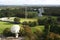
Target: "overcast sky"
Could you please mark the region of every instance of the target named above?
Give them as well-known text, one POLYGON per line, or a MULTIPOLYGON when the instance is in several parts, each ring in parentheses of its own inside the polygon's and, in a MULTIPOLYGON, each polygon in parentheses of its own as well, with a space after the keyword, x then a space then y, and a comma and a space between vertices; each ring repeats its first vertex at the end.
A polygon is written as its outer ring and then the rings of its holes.
POLYGON ((26 4, 31 5, 60 5, 60 0, 0 0, 0 4, 3 5, 1 4, 6 5, 22 5, 26 4))

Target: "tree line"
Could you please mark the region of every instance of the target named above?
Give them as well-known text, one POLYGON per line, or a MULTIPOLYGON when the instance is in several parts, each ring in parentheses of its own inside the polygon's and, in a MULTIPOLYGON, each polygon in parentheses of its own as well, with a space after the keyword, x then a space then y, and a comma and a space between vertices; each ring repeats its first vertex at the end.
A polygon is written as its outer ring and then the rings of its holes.
POLYGON ((27 13, 27 17, 30 18, 36 17, 37 16, 37 12, 33 11, 29 10, 31 11, 28 10, 27 9, 25 14, 25 10, 24 8, 15 9, 17 8, 13 9, 7 9, 9 8, 0 10, 0 17, 17 17, 24 18, 26 15, 24 15, 27 13))

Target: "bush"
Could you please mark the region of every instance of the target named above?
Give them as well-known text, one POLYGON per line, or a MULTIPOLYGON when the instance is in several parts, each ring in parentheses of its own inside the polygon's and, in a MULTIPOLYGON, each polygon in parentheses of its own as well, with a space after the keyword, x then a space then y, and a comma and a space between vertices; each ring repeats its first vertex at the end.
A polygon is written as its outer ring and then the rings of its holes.
POLYGON ((55 33, 60 34, 60 26, 59 26, 55 24, 53 26, 53 23, 50 27, 50 31, 55 33))
POLYGON ((41 38, 43 34, 40 29, 34 29, 37 30, 33 33, 37 36, 37 40, 43 40, 41 38))
POLYGON ((33 18, 37 16, 38 15, 37 12, 32 12, 34 11, 29 12, 28 10, 28 14, 27 17, 29 18, 33 18))
POLYGON ((21 24, 24 25, 30 25, 28 26, 33 27, 37 25, 37 22, 35 21, 33 22, 29 21, 30 22, 25 21, 21 24))
POLYGON ((37 25, 37 22, 34 21, 34 22, 29 21, 28 25, 31 27, 33 27, 37 25))
POLYGON ((27 25, 25 25, 23 26, 25 33, 25 37, 26 35, 29 39, 30 40, 34 40, 35 38, 31 29, 32 28, 27 25))
POLYGON ((20 18, 16 17, 15 19, 14 17, 14 22, 15 24, 19 24, 20 22, 20 18))
POLYGON ((11 33, 9 28, 7 28, 3 31, 3 35, 7 37, 10 36, 15 36, 15 35, 11 33))
POLYGON ((25 21, 21 24, 24 25, 28 25, 28 23, 29 22, 25 21))
POLYGON ((21 29, 19 33, 20 36, 24 36, 25 38, 25 40, 35 40, 39 38, 35 35, 34 34, 31 29, 32 28, 27 25, 23 25, 20 29, 21 29))
POLYGON ((59 18, 58 16, 57 21, 60 22, 60 17, 59 18))
POLYGON ((39 17, 38 21, 37 21, 39 25, 43 25, 47 23, 50 25, 51 23, 56 22, 56 19, 51 17, 46 17, 48 18, 40 19, 39 17))
POLYGON ((25 36, 25 31, 23 27, 24 26, 22 26, 19 31, 19 36, 25 36))
POLYGON ((38 21, 38 25, 44 25, 46 19, 38 19, 37 23, 38 21))
POLYGON ((60 40, 60 35, 52 32, 50 32, 48 36, 50 36, 46 38, 49 38, 49 40, 60 40))

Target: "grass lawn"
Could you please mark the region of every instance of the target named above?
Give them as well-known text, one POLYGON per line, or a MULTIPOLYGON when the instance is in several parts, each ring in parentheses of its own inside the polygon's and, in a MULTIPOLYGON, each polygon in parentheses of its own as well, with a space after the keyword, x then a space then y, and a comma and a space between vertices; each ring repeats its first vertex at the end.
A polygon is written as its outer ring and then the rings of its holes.
POLYGON ((9 28, 14 24, 10 24, 6 22, 0 22, 0 33, 2 33, 5 28, 9 28))
POLYGON ((34 22, 32 21, 36 21, 38 20, 34 18, 30 18, 24 19, 26 18, 20 18, 20 22, 28 21, 26 22, 30 21, 34 22))
POLYGON ((33 32, 37 30, 36 29, 40 30, 42 32, 44 30, 44 26, 42 25, 43 26, 39 26, 31 27, 31 28, 33 32))

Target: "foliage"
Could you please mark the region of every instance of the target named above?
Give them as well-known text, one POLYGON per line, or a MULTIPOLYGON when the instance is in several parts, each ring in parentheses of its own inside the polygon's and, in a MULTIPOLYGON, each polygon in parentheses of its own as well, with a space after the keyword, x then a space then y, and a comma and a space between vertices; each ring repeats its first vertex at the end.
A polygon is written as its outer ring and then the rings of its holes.
POLYGON ((47 15, 47 17, 40 19, 42 18, 38 18, 38 21, 37 21, 39 25, 44 25, 48 23, 49 24, 53 23, 52 22, 52 17, 48 17, 47 15))
POLYGON ((52 23, 52 19, 53 18, 49 17, 45 19, 45 22, 44 27, 45 25, 44 29, 45 27, 44 32, 44 38, 47 38, 48 33, 49 35, 50 30, 50 26, 52 23))
POLYGON ((31 11, 26 12, 28 13, 28 18, 32 18, 37 16, 39 14, 37 12, 31 11))
POLYGON ((15 19, 14 17, 14 22, 15 24, 19 24, 20 22, 20 18, 16 17, 15 19))
POLYGON ((46 9, 44 9, 45 13, 43 13, 43 15, 54 16, 60 16, 60 10, 59 12, 60 8, 54 7, 49 7, 46 9))
POLYGON ((35 21, 33 22, 29 21, 28 25, 31 27, 33 27, 37 25, 37 22, 35 21))
POLYGON ((57 23, 57 20, 54 19, 50 17, 48 17, 45 21, 45 32, 44 30, 45 34, 44 32, 45 38, 48 38, 46 40, 48 39, 49 32, 53 32, 56 33, 60 34, 59 31, 60 33, 59 29, 60 31, 60 28, 57 23))
MULTIPOLYGON (((16 9, 18 8, 13 9, 11 8, 12 9, 6 8, 8 9, 4 9, 0 10, 0 17, 16 17, 25 18, 26 14, 25 16, 25 8, 20 8, 16 9)), ((27 9, 27 17, 30 18, 36 17, 38 13, 33 11, 28 11, 27 9)))
POLYGON ((33 27, 37 25, 37 22, 35 21, 31 22, 33 21, 26 22, 28 21, 25 21, 21 24, 24 25, 30 25, 28 26, 33 27))
POLYGON ((25 36, 25 31, 22 25, 19 31, 19 36, 25 36))
POLYGON ((15 36, 15 35, 11 33, 9 28, 7 28, 3 31, 3 35, 7 37, 10 36, 15 36))
POLYGON ((38 40, 42 40, 42 36, 43 34, 40 29, 36 29, 35 27, 36 32, 35 30, 34 34, 36 35, 37 39, 38 40))
POLYGON ((30 40, 35 40, 35 38, 31 29, 28 25, 23 25, 23 27, 25 31, 25 37, 26 35, 29 39, 30 40))
POLYGON ((56 24, 51 24, 50 29, 50 31, 55 33, 60 34, 60 27, 56 24))
POLYGON ((59 18, 58 16, 57 21, 60 22, 60 17, 59 18))
POLYGON ((44 23, 42 19, 38 19, 38 25, 43 25, 44 23))
POLYGON ((45 24, 45 27, 44 27, 45 29, 44 29, 44 34, 43 35, 44 40, 46 39, 46 40, 48 40, 49 38, 47 38, 48 36, 47 35, 49 35, 49 32, 50 32, 50 27, 49 27, 49 24, 45 24), (46 38, 47 38, 47 39, 46 38))
MULTIPOLYGON (((8 22, 4 22, 0 21, 0 33, 2 33, 5 28, 9 28, 13 25, 15 25, 13 23, 15 22, 10 23, 8 22)), ((28 21, 26 22, 33 21, 31 22, 38 20, 34 18, 35 19, 30 18, 30 19, 21 18, 20 20, 21 24, 23 21, 28 21)), ((12 16, 11 18, 13 19, 12 16)), ((38 26, 36 26, 37 27, 38 29, 38 26)), ((21 25, 20 23, 19 25, 21 25)), ((42 28, 44 28, 43 26, 42 28)), ((40 28, 41 27, 39 27, 39 28, 40 28)), ((33 29, 34 29, 34 28, 33 27, 33 29)))
POLYGON ((49 40, 60 40, 60 35, 52 32, 50 32, 48 36, 50 36, 46 38, 49 38, 49 40))
POLYGON ((24 25, 28 25, 28 23, 29 22, 25 21, 21 24, 24 25))

